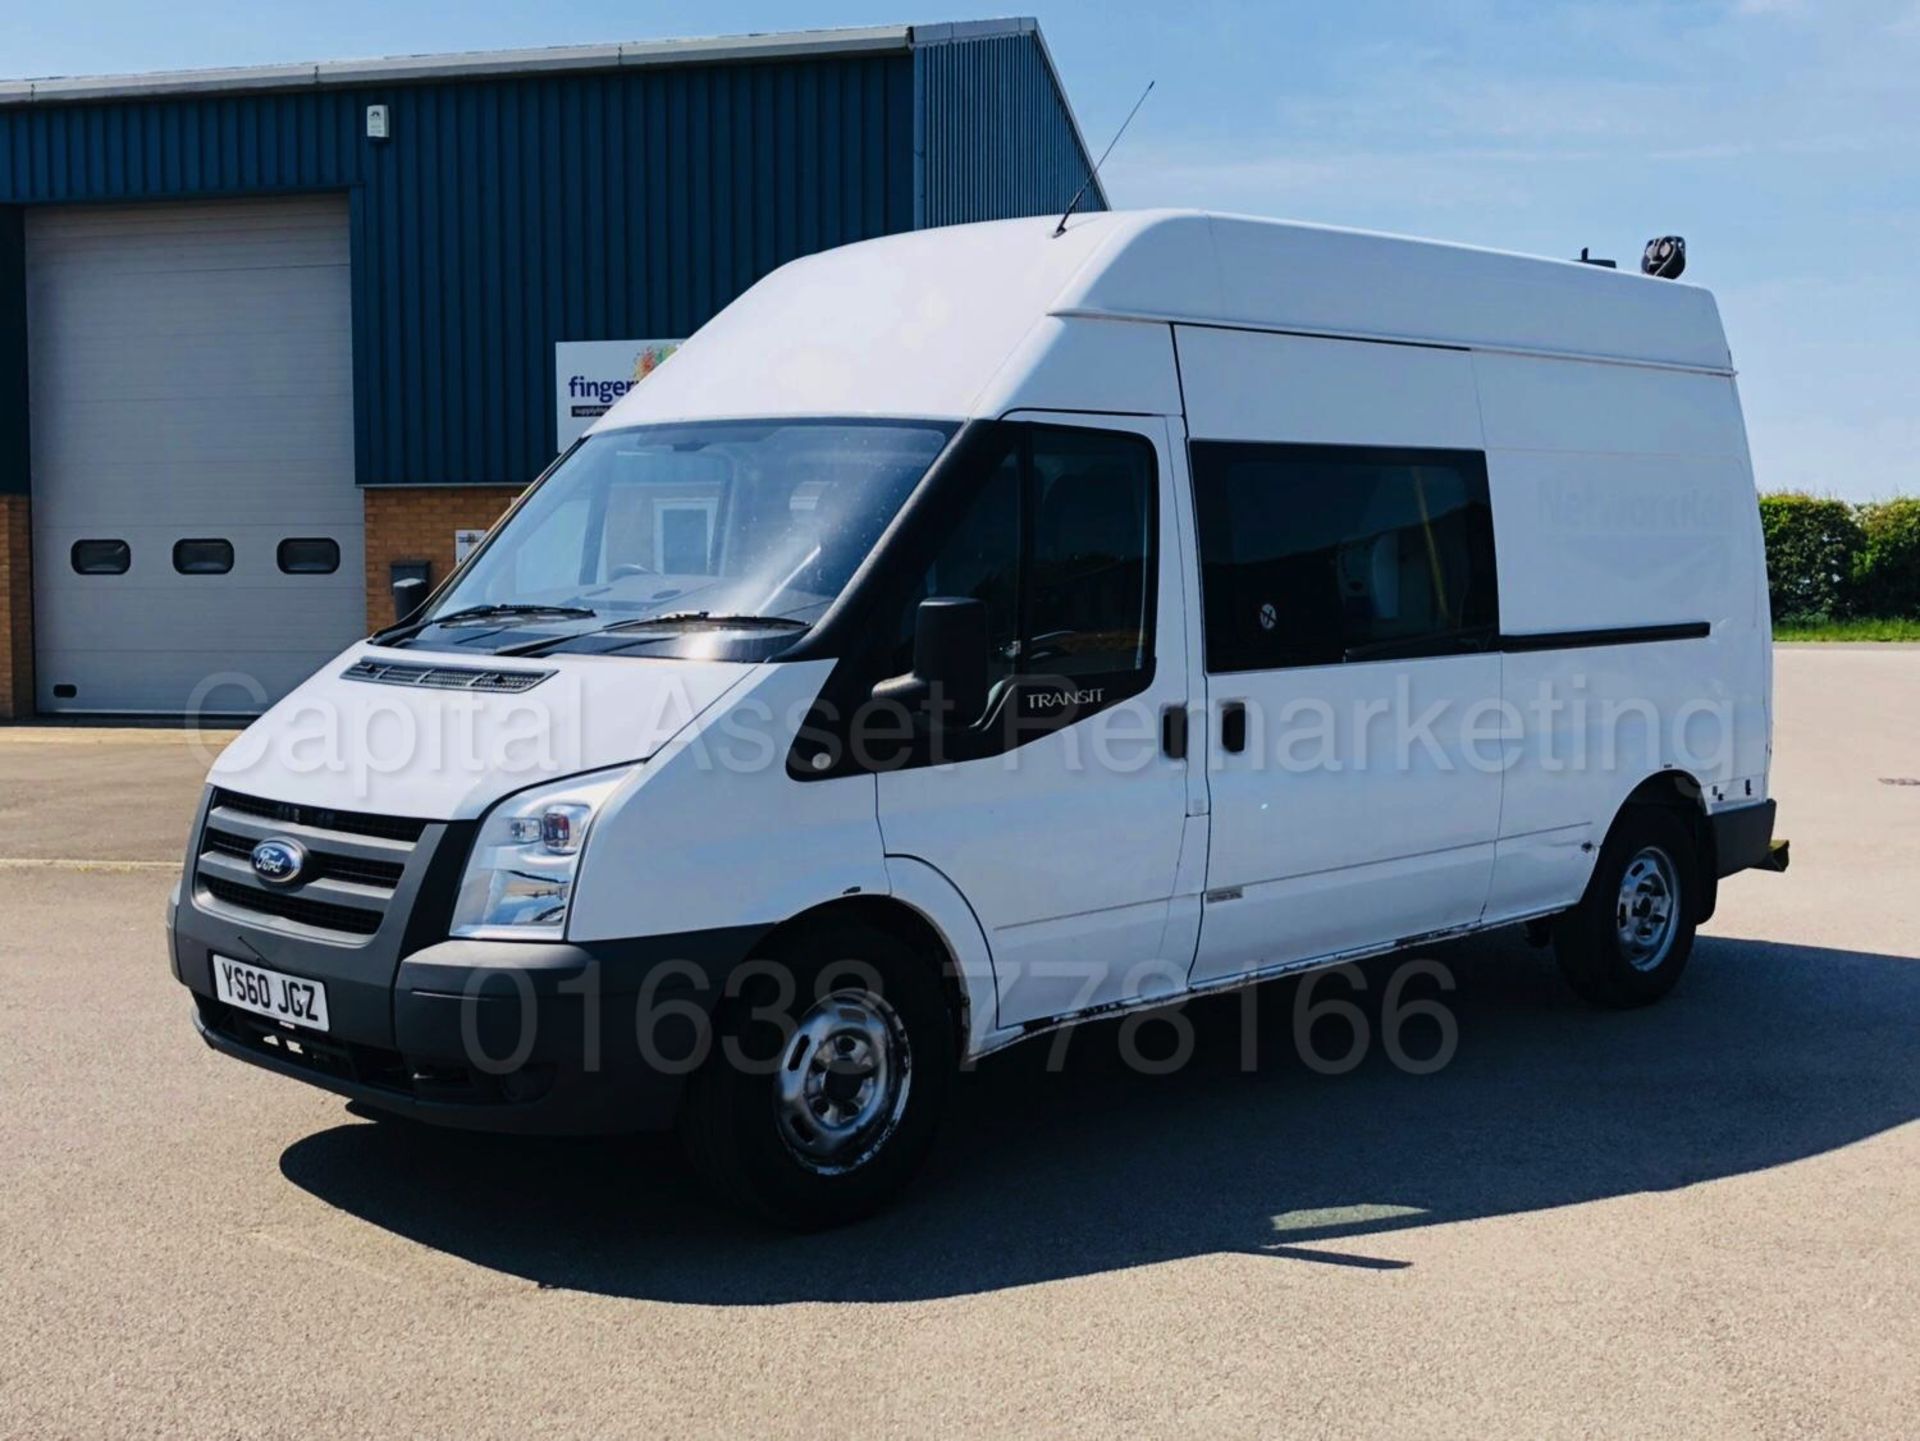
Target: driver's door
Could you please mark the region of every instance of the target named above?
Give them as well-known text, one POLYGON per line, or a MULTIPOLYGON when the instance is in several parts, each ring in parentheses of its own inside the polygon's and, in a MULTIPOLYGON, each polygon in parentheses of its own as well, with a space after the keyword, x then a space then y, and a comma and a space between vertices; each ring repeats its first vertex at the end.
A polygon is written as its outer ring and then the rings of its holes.
POLYGON ((972 489, 915 594, 968 596, 985 602, 991 636, 991 697, 982 728, 996 738, 983 754, 948 764, 913 765, 878 776, 879 817, 887 851, 935 866, 962 891, 987 933, 997 978, 1000 1025, 1018 1024, 1184 988, 1197 932, 1191 908, 1175 906, 1185 845, 1197 892, 1205 835, 1188 842, 1188 764, 1184 742, 1188 651, 1174 457, 1165 420, 1051 414, 1010 418, 1006 445, 967 480, 972 489))

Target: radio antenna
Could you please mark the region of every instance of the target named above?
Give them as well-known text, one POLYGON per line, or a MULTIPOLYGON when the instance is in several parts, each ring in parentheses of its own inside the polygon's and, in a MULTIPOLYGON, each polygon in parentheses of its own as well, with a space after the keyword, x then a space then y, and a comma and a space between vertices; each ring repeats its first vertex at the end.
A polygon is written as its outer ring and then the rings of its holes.
POLYGON ((1062 215, 1051 238, 1057 238, 1064 233, 1068 221, 1075 212, 1089 187, 1093 184, 1106 160, 1127 130, 1157 82, 1150 80, 1119 128, 1062 215))

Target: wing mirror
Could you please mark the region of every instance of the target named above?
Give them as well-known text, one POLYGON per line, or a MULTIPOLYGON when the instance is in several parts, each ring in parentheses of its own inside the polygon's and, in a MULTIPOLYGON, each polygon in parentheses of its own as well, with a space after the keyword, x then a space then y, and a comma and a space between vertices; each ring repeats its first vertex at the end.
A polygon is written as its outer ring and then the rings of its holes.
POLYGON ((916 611, 913 670, 908 674, 879 683, 872 692, 874 700, 901 705, 914 714, 923 714, 932 727, 961 730, 975 723, 986 708, 990 651, 988 616, 986 603, 972 598, 934 597, 921 601, 916 611))

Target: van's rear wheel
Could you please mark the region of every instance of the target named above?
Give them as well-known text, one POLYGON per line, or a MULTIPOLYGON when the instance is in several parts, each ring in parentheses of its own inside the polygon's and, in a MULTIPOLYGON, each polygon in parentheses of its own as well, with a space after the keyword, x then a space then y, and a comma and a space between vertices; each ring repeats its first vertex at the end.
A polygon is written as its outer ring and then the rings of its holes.
POLYGON ((1622 812, 1603 846, 1582 902, 1556 919, 1553 940, 1561 970, 1574 990, 1591 1003, 1611 1007, 1645 1006, 1667 994, 1675 986, 1691 955, 1699 909, 1698 852, 1686 824, 1670 808, 1633 804, 1622 812))
POLYGON ((782 1226, 812 1230, 861 1218, 884 1204, 912 1177, 930 1146, 955 1065, 953 1024, 937 959, 916 954, 894 937, 867 925, 852 925, 800 936, 776 959, 750 968, 745 983, 716 1016, 713 1051, 688 1083, 678 1128, 692 1165, 722 1197, 782 1226))

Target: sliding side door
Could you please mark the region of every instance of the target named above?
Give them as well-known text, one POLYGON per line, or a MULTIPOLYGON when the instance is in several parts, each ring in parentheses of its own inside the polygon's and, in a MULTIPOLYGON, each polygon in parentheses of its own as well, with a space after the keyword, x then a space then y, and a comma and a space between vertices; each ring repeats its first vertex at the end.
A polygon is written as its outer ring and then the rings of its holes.
POLYGON ((1501 806, 1500 676, 1492 528, 1471 372, 1464 353, 1428 348, 1185 329, 1177 332, 1187 389, 1202 588, 1211 832, 1196 984, 1475 924, 1486 904, 1501 806))

